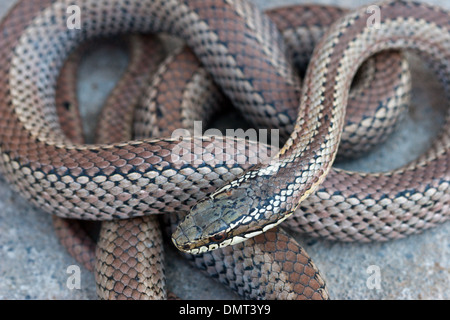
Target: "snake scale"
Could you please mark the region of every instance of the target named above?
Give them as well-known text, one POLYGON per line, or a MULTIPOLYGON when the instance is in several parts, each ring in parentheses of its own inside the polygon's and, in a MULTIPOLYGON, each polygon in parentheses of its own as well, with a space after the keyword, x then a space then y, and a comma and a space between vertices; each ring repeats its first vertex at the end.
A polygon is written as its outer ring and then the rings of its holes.
MULTIPOLYGON (((166 167, 160 165, 179 142, 172 139, 135 141, 110 145, 76 145, 64 137, 56 119, 54 103, 54 87, 59 69, 67 53, 85 38, 125 31, 163 31, 182 36, 227 95, 233 100, 233 93, 237 92, 234 102, 238 108, 256 110, 256 125, 283 128, 295 124, 291 135, 275 161, 259 164, 243 175, 241 169, 235 176, 239 180, 217 190, 209 199, 199 202, 174 234, 174 241, 182 249, 197 252, 241 241, 275 225, 297 209, 298 203, 318 188, 317 192, 301 203, 299 209, 287 223, 311 234, 345 240, 384 240, 403 236, 435 225, 445 220, 449 211, 448 124, 426 154, 403 168, 384 174, 361 174, 330 169, 335 156, 342 129, 348 90, 358 66, 370 55, 384 49, 411 48, 431 61, 445 87, 449 81, 449 14, 443 10, 422 4, 399 1, 380 4, 382 28, 366 28, 367 15, 363 9, 350 13, 333 26, 317 47, 304 81, 298 120, 296 109, 299 82, 282 53, 283 42, 273 24, 252 6, 241 2, 217 2, 210 6, 193 1, 181 3, 151 1, 135 3, 117 1, 103 4, 83 3, 82 11, 92 14, 92 22, 80 33, 57 27, 66 22, 65 2, 36 2, 29 8, 15 7, 2 23, 5 37, 1 39, 1 71, 4 83, 0 90, 0 143, 2 172, 24 197, 48 211, 61 216, 88 219, 125 218, 160 211, 184 211, 191 206, 176 198, 175 204, 165 205, 161 192, 168 193, 162 184, 159 188, 154 177, 169 174, 173 177, 203 167, 188 168, 165 163, 166 167), (244 211, 244 216, 235 216, 224 196, 231 196, 244 211), (107 12, 114 17, 106 26, 101 25, 100 12, 107 12), (29 26, 23 17, 45 8, 29 26), (220 30, 224 16, 233 19, 232 28, 220 30), (263 191, 267 198, 261 196, 257 190, 262 185, 267 186, 263 191), (307 205, 322 197, 322 205, 307 205), (201 215, 210 213, 212 219, 204 219, 201 215), (160 196, 150 197, 150 189, 160 196), (145 179, 152 187, 143 187, 145 179), (231 215, 222 215, 216 207, 231 215), (102 192, 101 196, 85 190, 102 192), (333 179, 341 184, 327 183, 333 179)), ((245 242, 266 243, 283 235, 272 230, 245 242)), ((226 140, 214 139, 206 142, 220 150, 226 140)), ((309 298, 324 291, 319 280, 309 298)), ((247 153, 243 157, 252 161, 247 153)))
MULTIPOLYGON (((131 235, 136 235, 135 239, 145 237, 146 231, 140 229, 147 225, 155 225, 156 221, 123 222, 103 224, 98 250, 98 260, 103 263, 95 263, 94 246, 77 223, 56 219, 56 229, 63 243, 75 257, 90 270, 97 266, 99 297, 109 299, 150 297, 155 298, 164 297, 162 281, 154 281, 160 278, 154 272, 161 263, 152 256, 141 255, 139 259, 128 255, 131 235), (139 274, 144 275, 143 269, 152 276, 140 277, 140 282, 134 280, 134 270, 140 270, 139 274), (146 261, 153 261, 149 266, 146 261), (65 230, 72 225, 71 230, 65 230)), ((141 104, 147 108, 138 108, 135 118, 135 136, 139 137, 168 135, 179 127, 192 127, 193 120, 198 119, 208 120, 214 110, 220 108, 219 102, 224 102, 224 98, 197 61, 193 54, 186 50, 168 58, 152 81, 155 84, 147 94, 150 99, 141 104), (161 109, 157 124, 153 124, 156 113, 147 109, 161 109), (185 70, 184 76, 180 76, 179 70, 185 70), (189 115, 180 116, 180 110, 189 115)), ((349 107, 351 111, 347 118, 347 125, 344 129, 344 133, 355 135, 362 128, 357 129, 361 118, 376 118, 370 112, 384 110, 395 119, 401 110, 397 105, 402 106, 406 96, 399 93, 409 91, 408 68, 401 54, 390 52, 380 54, 369 60, 361 70, 359 89, 352 90, 349 107), (393 90, 387 90, 381 95, 371 88, 384 86, 389 79, 393 81, 392 86, 393 90), (391 100, 395 100, 396 104, 387 104, 391 100)), ((331 23, 343 14, 344 10, 328 6, 310 6, 289 7, 273 10, 267 12, 282 31, 295 65, 300 71, 304 70, 316 42, 331 23), (302 45, 306 38, 310 40, 302 45), (318 15, 311 16, 312 11, 318 15)), ((129 53, 133 59, 127 71, 105 104, 105 108, 120 114, 110 114, 106 111, 101 118, 97 136, 97 142, 103 141, 126 140, 131 129, 121 130, 115 127, 131 121, 122 121, 116 125, 110 125, 127 114, 126 110, 134 103, 119 98, 126 95, 138 96, 139 87, 133 84, 137 73, 142 74, 143 68, 152 64, 146 56, 139 53, 143 48, 148 52, 158 46, 148 39, 130 47, 135 54, 129 53), (121 138, 116 136, 121 132, 125 135, 121 138), (139 63, 139 56, 145 61, 139 63)), ((67 110, 66 104, 77 105, 76 100, 73 95, 76 65, 70 57, 61 70, 56 96, 58 112, 63 120, 67 118, 61 125, 67 136, 74 137, 81 131, 73 128, 74 119, 79 118, 77 114, 72 116, 64 115, 67 110), (64 123, 71 122, 71 126, 64 123)), ((203 257, 196 257, 196 265, 201 266, 214 260, 217 265, 206 272, 211 275, 217 274, 219 266, 224 263, 223 258, 212 253, 208 260, 203 257)), ((392 128, 387 120, 384 127, 376 127, 372 132, 378 136, 371 138, 379 140, 381 135, 387 138, 387 134, 392 128)), ((228 284, 235 282, 234 275, 228 274, 220 280, 228 284)), ((356 144, 371 135, 366 133, 362 139, 356 139, 356 144)), ((250 254, 248 264, 256 264, 250 254)), ((367 140, 359 149, 367 148, 367 140)), ((176 226, 179 222, 176 218, 171 224, 176 226)), ((158 60, 154 51, 151 60, 158 60)), ((79 57, 81 52, 74 52, 74 56, 79 57)), ((252 273, 258 272, 255 265, 252 273)), ((290 246, 298 247, 293 241, 290 246)), ((344 142, 350 139, 343 137, 344 142)), ((275 283, 281 280, 270 280, 275 283)), ((356 148, 349 149, 345 151, 352 151, 356 148)), ((136 239, 132 246, 136 246, 136 239)), ((240 270, 236 264, 235 269, 240 270)))

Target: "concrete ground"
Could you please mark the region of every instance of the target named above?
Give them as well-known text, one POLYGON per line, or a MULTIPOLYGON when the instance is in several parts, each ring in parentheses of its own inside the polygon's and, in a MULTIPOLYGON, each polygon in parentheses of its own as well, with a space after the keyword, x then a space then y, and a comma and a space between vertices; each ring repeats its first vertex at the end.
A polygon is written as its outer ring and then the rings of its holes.
MULTIPOLYGON (((391 242, 366 244, 333 242, 296 235, 297 240, 303 245, 325 277, 332 299, 450 299, 450 223, 446 223, 422 234, 391 242), (376 266, 381 276, 380 288, 370 289, 370 266, 376 266)), ((81 268, 81 289, 68 289, 68 267, 76 263, 59 243, 53 231, 50 216, 31 206, 10 189, 2 176, 0 178, 0 299, 96 299, 94 279, 92 274, 81 268)), ((360 161, 340 165, 354 170, 373 171, 383 171, 397 167, 413 159, 429 146, 430 142, 437 133, 444 114, 446 103, 443 98, 442 91, 432 75, 417 60, 413 60, 414 90, 413 103, 408 116, 400 125, 389 141, 360 161)), ((95 52, 81 65, 80 78, 80 99, 84 109, 85 117, 95 119, 90 112, 100 106, 106 94, 112 87, 117 76, 126 63, 126 56, 121 52, 107 49, 95 52)), ((181 258, 169 242, 166 246, 168 289, 185 299, 235 299, 239 297, 189 265, 181 258)), ((261 9, 283 4, 302 3, 298 0, 282 1, 257 0, 261 9)), ((357 6, 371 2, 367 1, 324 0, 314 2, 340 4, 346 6, 357 6)), ((0 0, 0 16, 4 15, 15 0, 0 0)), ((434 3, 450 7, 448 2, 435 0, 434 3)))

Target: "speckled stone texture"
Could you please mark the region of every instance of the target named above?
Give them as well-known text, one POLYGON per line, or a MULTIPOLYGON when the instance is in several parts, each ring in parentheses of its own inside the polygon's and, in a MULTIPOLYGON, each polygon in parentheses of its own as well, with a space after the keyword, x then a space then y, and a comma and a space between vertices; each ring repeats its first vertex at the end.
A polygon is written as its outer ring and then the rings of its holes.
MULTIPOLYGON (((295 235, 319 268, 326 281, 331 299, 450 299, 450 224, 447 223, 422 234, 395 241, 368 244, 331 242, 299 235, 295 235), (380 274, 380 282, 373 281, 376 274, 380 274)), ((59 243, 53 230, 50 216, 28 204, 13 192, 0 175, 0 270, 0 299, 97 299, 93 274, 80 266, 81 289, 69 289, 67 282, 72 274, 68 268, 76 263, 59 243)), ((413 102, 408 115, 400 124, 390 140, 360 160, 338 165, 349 169, 367 171, 383 171, 397 167, 413 159, 428 147, 431 140, 437 133, 447 105, 442 90, 433 76, 415 57, 411 57, 413 67, 413 102)), ((91 126, 95 121, 95 113, 125 67, 127 59, 125 52, 110 47, 95 52, 85 59, 80 70, 79 95, 84 117, 91 126)), ((166 245, 166 275, 169 290, 186 299, 236 299, 236 295, 186 263, 168 241, 166 245)), ((297 0, 254 0, 262 8, 305 2, 297 0)), ((337 4, 349 7, 364 5, 374 1, 321 0, 312 2, 326 4, 337 4)), ((0 16, 4 15, 15 0, 0 0, 0 16)), ((450 8, 450 3, 443 0, 425 1, 450 8)))

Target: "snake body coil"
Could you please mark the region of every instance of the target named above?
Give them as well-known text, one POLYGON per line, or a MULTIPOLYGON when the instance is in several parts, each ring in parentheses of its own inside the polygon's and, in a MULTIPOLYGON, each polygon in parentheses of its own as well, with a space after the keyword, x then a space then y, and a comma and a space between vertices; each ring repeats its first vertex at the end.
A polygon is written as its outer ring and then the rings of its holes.
MULTIPOLYGON (((186 211, 207 194, 214 191, 210 197, 198 203, 173 235, 174 241, 180 249, 197 253, 240 242, 268 230, 296 212, 290 223, 312 234, 348 240, 381 240, 406 235, 442 222, 448 218, 450 197, 449 184, 449 124, 445 125, 443 132, 426 154, 403 168, 384 174, 362 174, 331 170, 340 139, 350 85, 358 66, 370 55, 384 49, 413 48, 430 60, 445 84, 450 83, 450 20, 448 12, 427 5, 398 1, 380 4, 381 29, 367 28, 366 13, 362 9, 346 16, 328 32, 316 50, 304 81, 300 107, 298 109, 299 81, 283 53, 283 41, 273 23, 252 6, 244 2, 224 1, 206 7, 202 1, 149 1, 133 2, 116 0, 109 3, 83 2, 81 9, 88 17, 82 31, 66 29, 68 1, 36 1, 26 7, 16 6, 2 22, 0 30, 8 30, 0 40, 0 134, 0 165, 3 173, 24 197, 51 213, 64 217, 99 220, 133 217, 151 213, 186 211), (255 125, 276 128, 292 133, 274 161, 251 166, 258 161, 259 144, 246 142, 248 149, 233 155, 244 159, 244 165, 238 168, 219 159, 223 149, 233 150, 239 139, 191 139, 188 144, 191 150, 197 150, 189 161, 170 161, 174 149, 186 146, 178 140, 169 138, 126 142, 109 145, 78 145, 64 136, 56 118, 54 94, 58 71, 70 50, 87 38, 134 31, 151 32, 169 32, 184 38, 224 91, 255 125), (205 165, 212 171, 221 172, 218 178, 201 180, 205 165), (313 205, 317 199, 326 200, 327 205, 313 205), (224 17, 234 22, 223 29, 224 17), (223 186, 224 176, 235 181, 223 186), (100 19, 106 11, 110 20, 100 19), (338 185, 329 181, 346 181, 338 185), (318 186, 324 181, 325 189, 318 186)), ((256 238, 269 241, 274 232, 256 238)))

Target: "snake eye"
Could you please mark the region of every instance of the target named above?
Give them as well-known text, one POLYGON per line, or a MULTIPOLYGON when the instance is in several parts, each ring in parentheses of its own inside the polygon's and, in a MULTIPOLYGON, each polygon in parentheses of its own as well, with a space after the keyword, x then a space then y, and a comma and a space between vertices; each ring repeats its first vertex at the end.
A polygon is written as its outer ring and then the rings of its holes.
POLYGON ((227 237, 227 232, 223 231, 224 232, 221 232, 210 237, 209 240, 212 242, 220 242, 226 239, 227 237))

